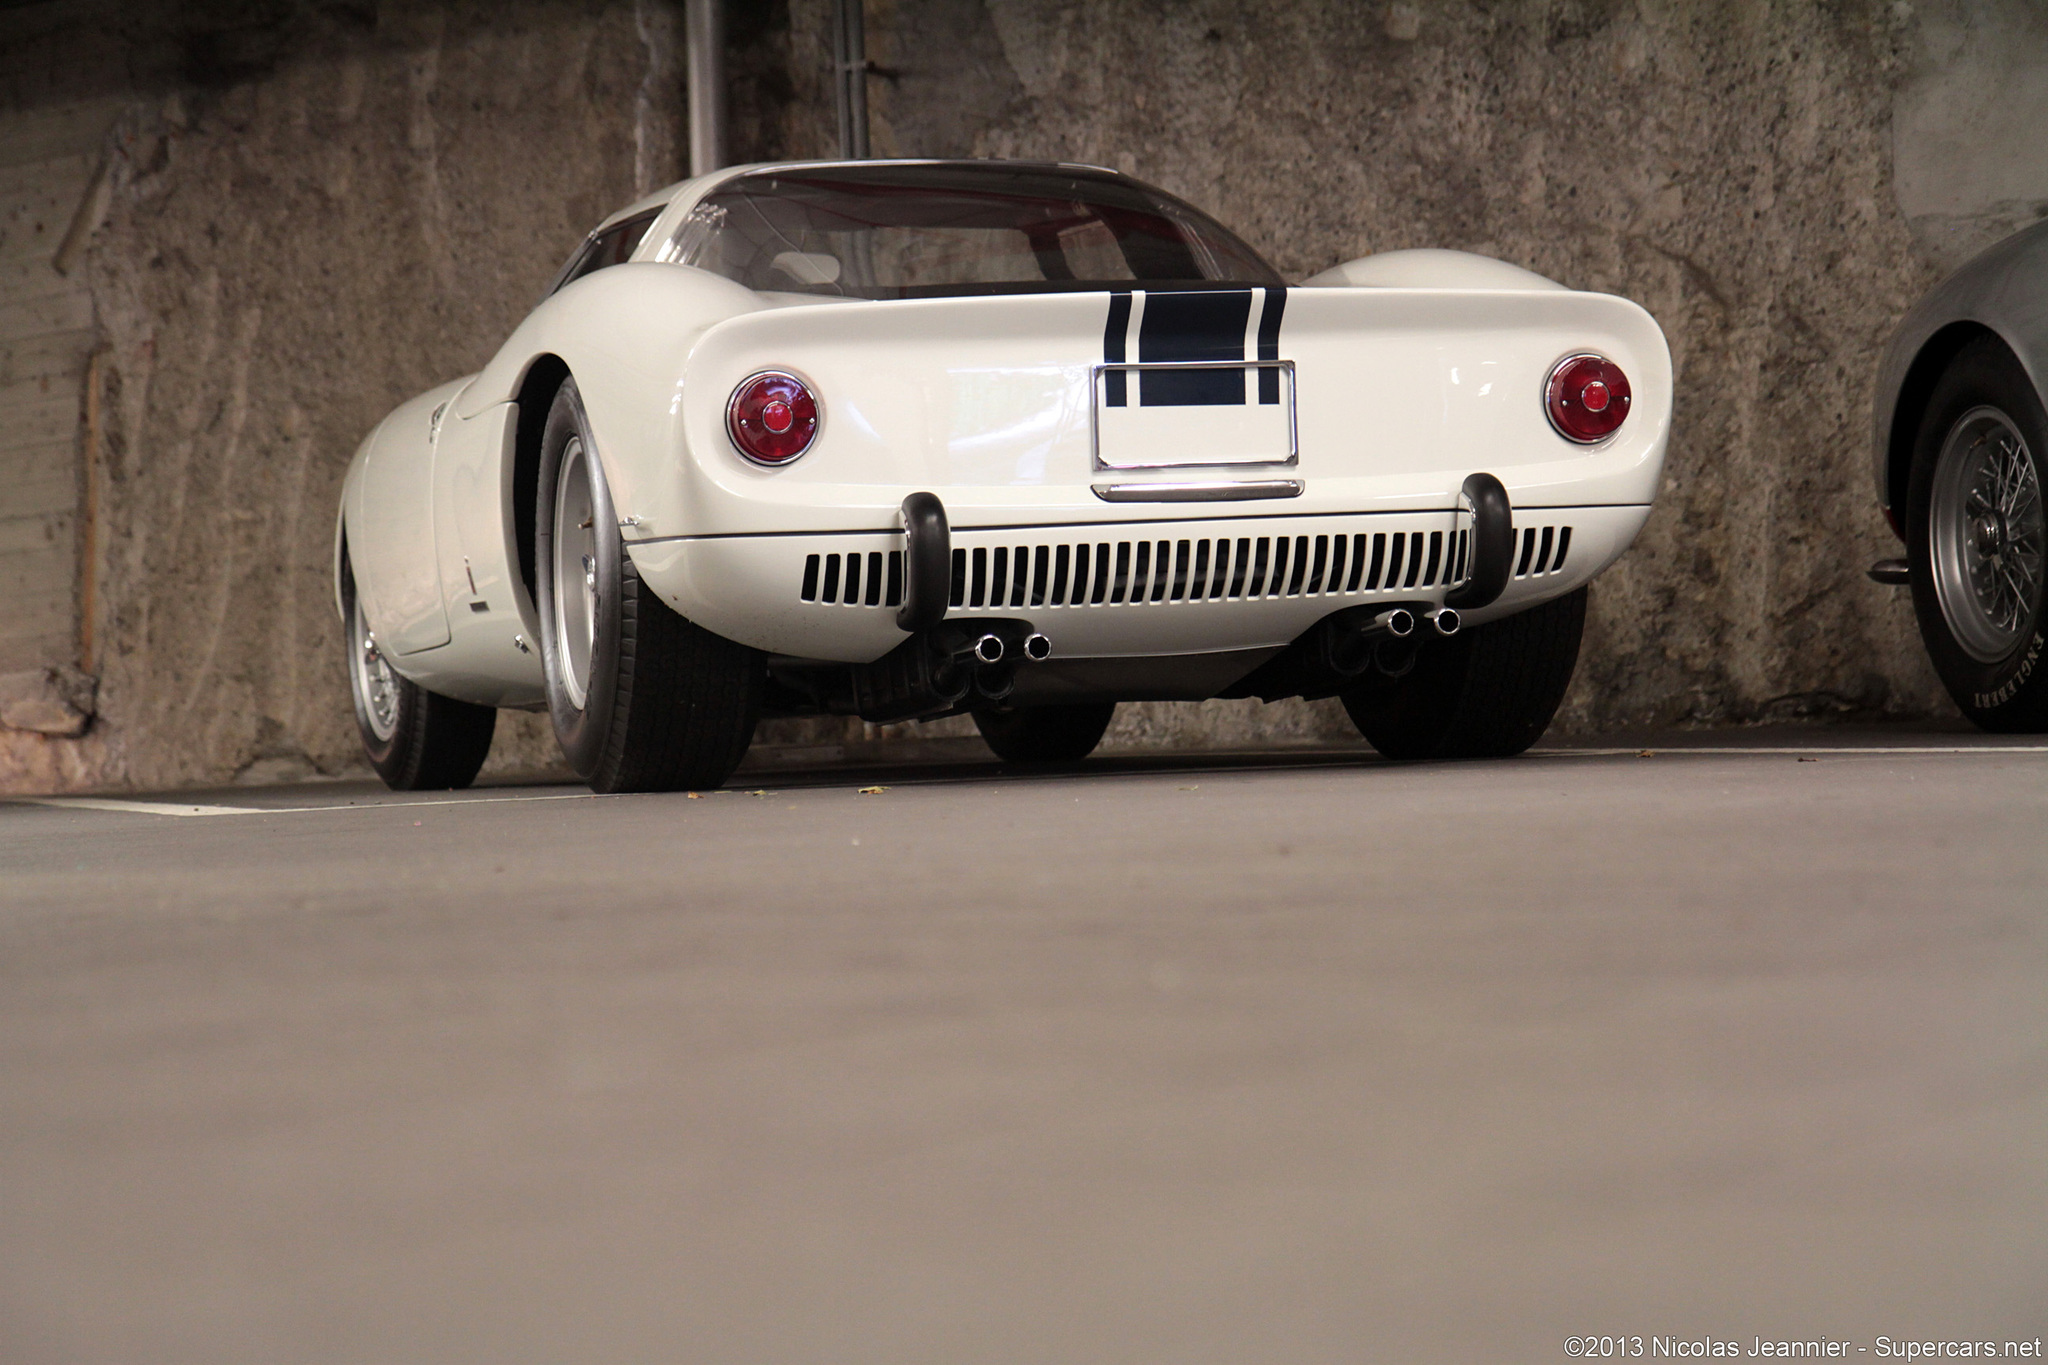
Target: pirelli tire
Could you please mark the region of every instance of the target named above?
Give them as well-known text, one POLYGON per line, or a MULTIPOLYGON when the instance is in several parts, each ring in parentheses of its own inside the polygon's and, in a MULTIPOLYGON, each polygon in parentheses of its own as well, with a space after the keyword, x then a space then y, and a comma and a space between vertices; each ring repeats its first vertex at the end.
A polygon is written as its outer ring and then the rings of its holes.
POLYGON ((719 787, 747 752, 757 722, 764 664, 757 652, 710 632, 679 615, 641 580, 620 535, 615 510, 574 380, 566 380, 556 395, 543 432, 535 515, 535 574, 546 696, 555 734, 569 765, 596 791, 608 793, 719 787))
POLYGON ((1914 607, 1919 629, 1936 672, 1964 715, 1986 731, 2009 733, 2048 732, 2048 511, 2042 504, 2048 469, 2048 416, 2025 370, 2001 341, 1987 336, 1960 351, 1936 384, 1916 430, 1905 508, 1905 525, 1914 607))
POLYGON ((366 758, 388 787, 400 791, 462 789, 472 784, 489 754, 497 717, 496 708, 467 703, 430 692, 398 674, 385 658, 367 622, 344 545, 341 584, 345 622, 345 642, 353 708, 366 758))
POLYGON ((1075 763, 1087 757, 1098 746, 1115 713, 1115 703, 1076 703, 1014 708, 991 707, 974 710, 974 720, 988 746, 1003 762, 1022 764, 1075 763))
POLYGON ((1367 742, 1387 757, 1404 760, 1510 757, 1528 750, 1548 727, 1573 677, 1584 631, 1587 591, 1583 588, 1498 621, 1419 644, 1412 666, 1396 677, 1378 669, 1340 696, 1347 712, 1367 742))

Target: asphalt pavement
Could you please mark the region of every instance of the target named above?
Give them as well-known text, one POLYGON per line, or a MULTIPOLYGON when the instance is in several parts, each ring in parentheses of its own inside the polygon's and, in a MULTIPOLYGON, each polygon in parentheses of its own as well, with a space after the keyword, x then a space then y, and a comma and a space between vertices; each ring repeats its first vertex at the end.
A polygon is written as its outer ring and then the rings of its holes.
POLYGON ((1900 1341, 2030 1341, 2048 1333, 2048 743, 1948 733, 1812 731, 1638 738, 1498 762, 1397 766, 1353 750, 1109 759, 1036 775, 966 758, 880 767, 764 761, 718 793, 601 797, 559 786, 402 796, 354 783, 0 805, 0 1359, 9 1362, 1557 1362, 1570 1338, 1621 1339, 1624 1358, 1723 1342, 1836 1341, 1855 1360, 1900 1341))

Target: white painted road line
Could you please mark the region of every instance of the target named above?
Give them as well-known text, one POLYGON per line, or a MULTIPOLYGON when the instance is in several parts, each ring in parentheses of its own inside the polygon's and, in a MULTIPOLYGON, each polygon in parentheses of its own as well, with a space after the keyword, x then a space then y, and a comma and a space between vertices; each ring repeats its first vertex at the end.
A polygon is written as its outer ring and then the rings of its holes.
MULTIPOLYGON (((188 804, 90 797, 0 797, 0 803, 173 817, 250 815, 410 809, 504 803, 603 799, 596 793, 581 791, 484 796, 476 795, 419 800, 378 800, 292 807, 261 807, 188 804)), ((1931 755, 1991 756, 2048 754, 2048 745, 1744 746, 1686 746, 1667 748, 1562 748, 1529 750, 1527 758, 1765 756, 1790 758, 1931 755)), ((1247 769, 1232 766, 1177 768, 1155 774, 1122 772, 1102 776, 1184 776, 1194 773, 1227 775, 1247 769)), ((892 779, 896 786, 942 785, 959 779, 942 773, 892 779)), ((1275 768, 1298 767, 1285 753, 1273 755, 1275 768)), ((752 789, 734 788, 703 795, 762 794, 752 789)))
POLYGON ((105 798, 21 797, 0 799, 0 803, 176 817, 279 814, 361 810, 403 810, 416 808, 532 801, 597 800, 596 792, 568 793, 469 797, 410 801, 391 800, 294 807, 250 807, 167 803, 105 798))
POLYGON ((391 800, 331 805, 273 808, 238 808, 244 813, 260 814, 299 813, 344 810, 401 810, 428 807, 462 806, 479 804, 602 799, 607 795, 588 791, 564 793, 528 794, 497 796, 476 796, 415 800, 391 800))
POLYGON ((254 808, 190 804, 178 804, 98 798, 22 798, 11 798, 10 803, 60 808, 182 817, 233 815, 260 813, 254 808))

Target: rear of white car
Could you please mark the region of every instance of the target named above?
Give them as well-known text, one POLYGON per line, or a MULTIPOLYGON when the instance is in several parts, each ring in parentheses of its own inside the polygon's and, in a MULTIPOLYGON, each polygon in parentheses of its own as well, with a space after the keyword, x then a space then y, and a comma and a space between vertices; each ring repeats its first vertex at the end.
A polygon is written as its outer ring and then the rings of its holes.
POLYGON ((1228 230, 1172 196, 1099 168, 1007 162, 863 162, 737 168, 661 193, 608 219, 564 269, 553 290, 477 376, 409 405, 364 443, 345 486, 338 589, 352 621, 359 713, 392 718, 371 757, 393 782, 476 770, 490 707, 545 704, 569 762, 601 790, 716 784, 737 764, 760 715, 842 714, 883 722, 970 713, 1001 758, 1061 762, 1087 754, 1122 700, 1339 696, 1371 744, 1398 758, 1519 753, 1547 726, 1575 667, 1589 581, 1627 549, 1658 489, 1672 403, 1669 353, 1654 321, 1628 300, 1573 291, 1507 264, 1452 252, 1406 251, 1353 261, 1293 287, 1228 230))
POLYGON ((759 311, 718 324, 695 349, 683 388, 688 451, 669 487, 642 494, 650 523, 691 532, 630 539, 640 570, 677 610, 723 634, 775 654, 862 663, 902 643, 894 617, 904 595, 902 501, 922 490, 942 500, 952 535, 948 617, 1005 616, 1027 609, 1061 659, 1235 652, 1284 646, 1333 609, 1380 600, 1436 604, 1469 571, 1471 516, 1460 489, 1474 471, 1498 476, 1514 508, 1515 561, 1502 596, 1466 616, 1475 625, 1576 589, 1614 561, 1639 530, 1657 485, 1668 427, 1670 364, 1660 331, 1640 308, 1619 298, 1549 289, 1502 291, 1326 287, 1073 294, 849 303, 759 311), (817 436, 802 456, 771 468, 749 458, 728 433, 727 396, 764 370, 799 376, 818 407, 817 436), (1584 444, 1560 434, 1546 414, 1546 384, 1560 363, 1589 352, 1609 358, 1627 377, 1632 411, 1612 437, 1584 444))

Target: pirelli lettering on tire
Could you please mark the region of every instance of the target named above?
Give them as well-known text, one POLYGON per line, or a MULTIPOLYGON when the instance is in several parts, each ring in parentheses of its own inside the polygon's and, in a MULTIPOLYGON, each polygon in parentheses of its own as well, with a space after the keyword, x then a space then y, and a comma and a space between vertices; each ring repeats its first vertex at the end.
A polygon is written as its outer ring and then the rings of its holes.
POLYGON ((2037 664, 2044 647, 2043 635, 2037 631, 2033 637, 2026 652, 2013 676, 1992 693, 1977 693, 1973 699, 1976 706, 1987 709, 2001 705, 2012 698, 2024 686, 2037 664))

